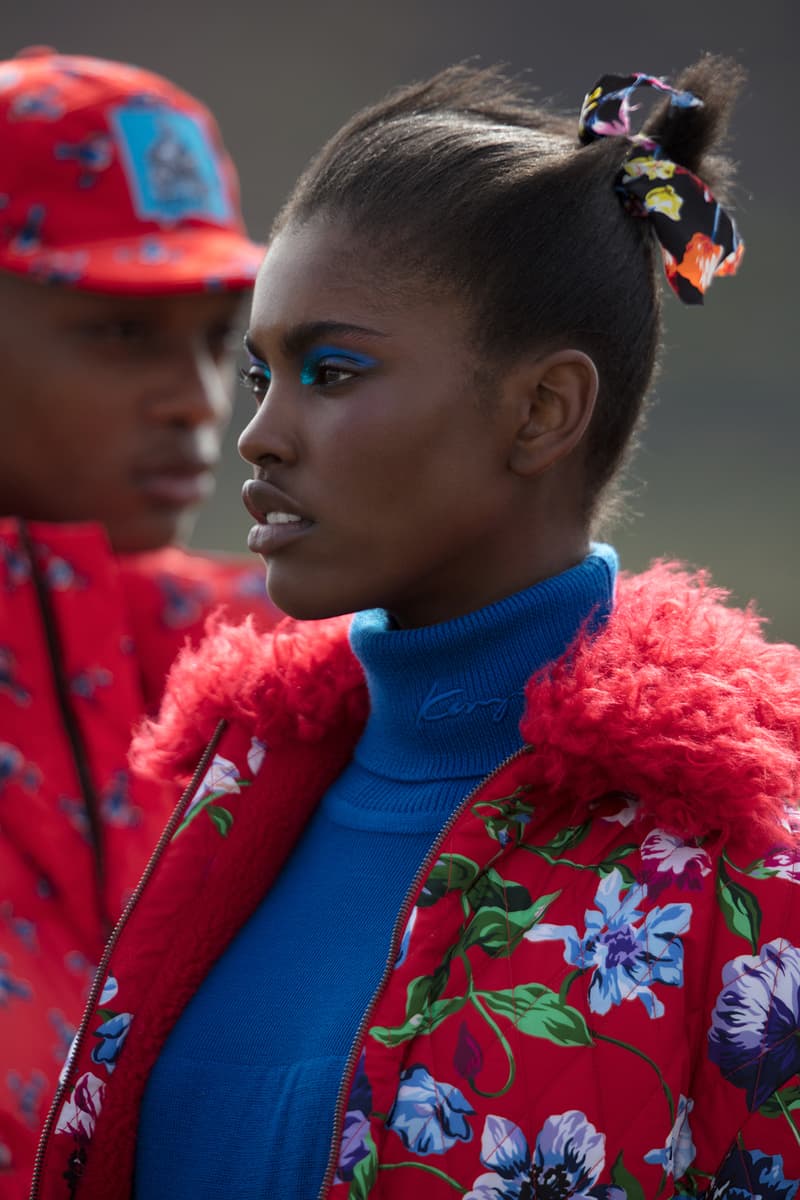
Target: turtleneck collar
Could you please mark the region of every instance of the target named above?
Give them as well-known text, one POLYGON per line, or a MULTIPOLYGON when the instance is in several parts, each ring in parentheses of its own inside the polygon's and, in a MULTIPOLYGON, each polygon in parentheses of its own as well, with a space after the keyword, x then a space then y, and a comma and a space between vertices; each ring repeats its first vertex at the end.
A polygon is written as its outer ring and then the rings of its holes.
POLYGON ((588 618, 594 625, 611 612, 618 561, 612 547, 597 544, 579 565, 476 612, 437 625, 405 630, 392 629, 387 612, 379 609, 356 613, 351 624, 350 643, 364 670, 370 694, 370 716, 355 753, 355 762, 375 774, 392 780, 472 779, 486 775, 523 744, 518 728, 524 705, 524 688, 530 676, 563 654, 588 618))

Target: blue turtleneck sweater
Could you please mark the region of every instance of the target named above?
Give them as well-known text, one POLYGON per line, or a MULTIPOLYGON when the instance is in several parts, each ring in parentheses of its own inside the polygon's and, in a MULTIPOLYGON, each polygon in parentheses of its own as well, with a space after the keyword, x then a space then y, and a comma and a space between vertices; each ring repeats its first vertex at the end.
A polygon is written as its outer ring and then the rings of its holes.
POLYGON ((349 638, 369 682, 370 716, 351 763, 329 790, 271 891, 211 971, 173 1029, 148 1082, 140 1118, 135 1181, 135 1200, 199 1200, 226 1195, 248 1200, 279 1196, 313 1200, 318 1194, 330 1148, 331 1123, 342 1072, 360 1020, 383 974, 393 925, 416 872, 444 822, 484 777, 522 744, 518 728, 528 676, 562 654, 590 614, 601 620, 611 609, 616 567, 614 551, 598 545, 579 566, 475 613, 431 627, 394 630, 382 609, 355 615, 349 638))

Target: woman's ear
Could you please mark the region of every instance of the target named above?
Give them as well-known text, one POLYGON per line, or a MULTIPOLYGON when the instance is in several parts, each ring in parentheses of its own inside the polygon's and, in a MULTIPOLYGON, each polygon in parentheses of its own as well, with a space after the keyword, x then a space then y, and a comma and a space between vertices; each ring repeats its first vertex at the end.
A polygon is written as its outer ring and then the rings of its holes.
POLYGON ((582 351, 568 349, 554 352, 538 359, 524 359, 511 368, 505 380, 506 399, 511 401, 510 410, 515 413, 516 429, 509 457, 509 466, 517 475, 528 476, 540 474, 573 451, 580 442, 591 419, 599 386, 597 369, 592 359, 582 351))

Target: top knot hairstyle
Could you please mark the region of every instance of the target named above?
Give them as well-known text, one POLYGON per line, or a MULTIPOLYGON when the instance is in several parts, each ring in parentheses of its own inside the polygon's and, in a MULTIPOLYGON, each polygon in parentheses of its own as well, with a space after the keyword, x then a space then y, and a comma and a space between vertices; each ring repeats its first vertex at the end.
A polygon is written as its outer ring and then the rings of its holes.
MULTIPOLYGON (((318 218, 344 223, 385 262, 387 278, 399 287, 419 278, 466 303, 482 360, 498 370, 525 354, 575 347, 592 357, 601 386, 586 443, 586 516, 595 517, 601 495, 620 468, 642 411, 660 347, 661 254, 647 220, 631 218, 622 205, 615 186, 632 145, 626 137, 603 137, 584 147, 579 143, 577 112, 568 118, 535 104, 499 70, 454 66, 425 81, 402 88, 351 118, 306 169, 276 222, 273 235, 289 224, 301 225, 318 218)), ((697 174, 722 198, 732 174, 731 163, 712 151, 726 131, 729 114, 745 75, 733 61, 708 55, 681 74, 674 84, 702 99, 702 105, 689 108, 659 103, 641 130, 660 144, 664 155, 697 174)))

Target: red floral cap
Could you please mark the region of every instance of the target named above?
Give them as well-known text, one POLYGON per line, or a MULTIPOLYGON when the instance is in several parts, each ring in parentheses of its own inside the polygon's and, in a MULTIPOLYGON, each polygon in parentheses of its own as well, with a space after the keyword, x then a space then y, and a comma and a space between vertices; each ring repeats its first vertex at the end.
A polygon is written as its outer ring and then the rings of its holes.
POLYGON ((248 239, 240 210, 237 174, 212 115, 203 105, 163 78, 134 66, 82 56, 61 56, 48 47, 33 47, 0 64, 0 270, 93 291, 144 294, 247 288, 253 283, 264 249, 248 239))

